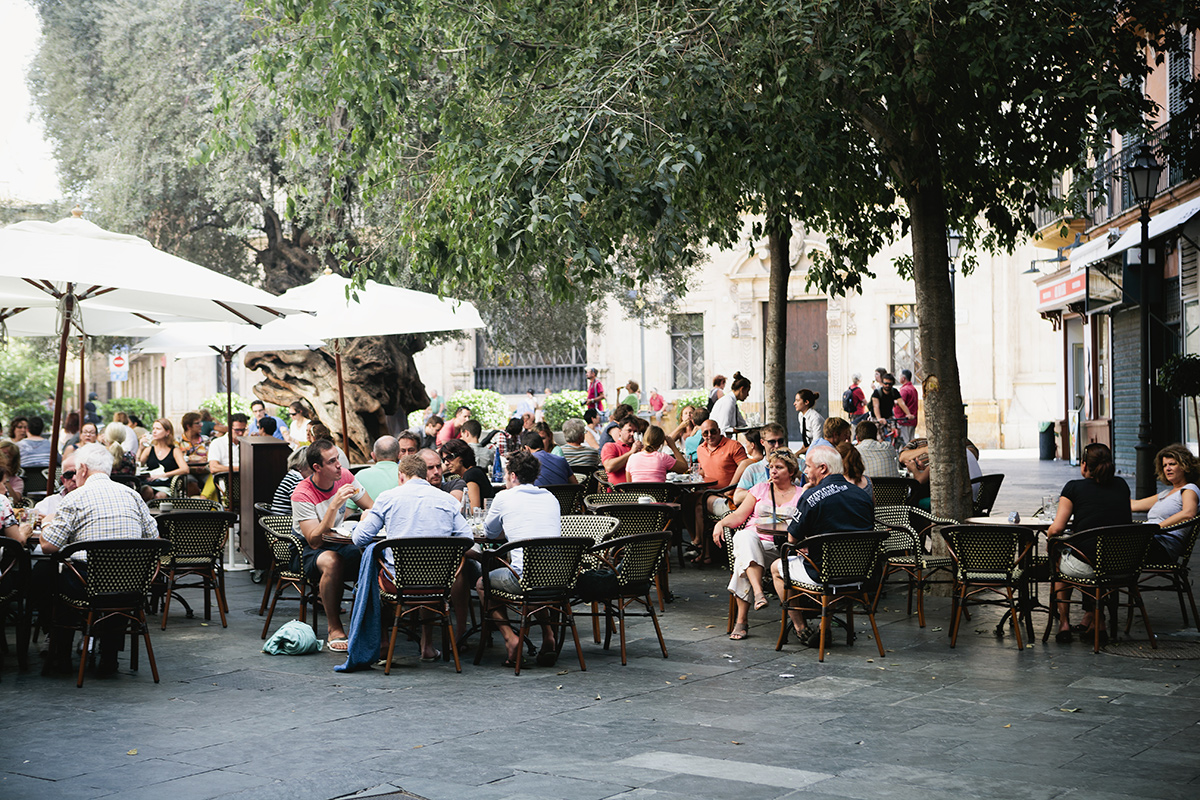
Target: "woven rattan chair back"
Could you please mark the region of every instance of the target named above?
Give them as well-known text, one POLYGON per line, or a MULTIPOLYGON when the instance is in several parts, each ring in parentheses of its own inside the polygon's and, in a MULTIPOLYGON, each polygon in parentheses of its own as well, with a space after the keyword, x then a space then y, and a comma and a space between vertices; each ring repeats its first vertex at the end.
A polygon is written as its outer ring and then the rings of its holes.
POLYGON ((1126 582, 1140 570, 1146 550, 1153 536, 1162 530, 1157 526, 1149 524, 1131 524, 1094 529, 1088 532, 1095 536, 1096 546, 1095 560, 1093 564, 1096 583, 1101 584, 1126 582))
POLYGON ((617 538, 662 530, 667 527, 670 511, 661 505, 632 502, 606 504, 603 507, 603 515, 618 519, 618 524, 612 535, 617 538))
POLYGON ((45 468, 23 468, 24 490, 24 494, 45 492, 47 489, 47 477, 45 468))
POLYGON ((565 515, 581 513, 583 506, 584 486, 577 484, 552 484, 541 486, 557 498, 560 504, 561 514, 565 515))
POLYGON ((170 497, 154 499, 146 502, 151 509, 158 509, 165 502, 171 503, 176 511, 222 511, 223 509, 221 505, 205 497, 170 497))
POLYGON ((595 483, 593 488, 601 492, 611 491, 612 485, 608 477, 607 471, 602 466, 593 472, 593 478, 595 483))
POLYGON ((233 523, 237 520, 237 515, 231 512, 217 511, 195 511, 188 510, 174 512, 160 516, 158 522, 161 536, 171 542, 171 549, 164 557, 164 565, 194 565, 211 563, 221 558, 223 549, 233 523))
POLYGON ((991 474, 981 476, 971 481, 972 487, 978 486, 979 490, 973 501, 972 516, 989 516, 996 502, 997 496, 1004 479, 1004 474, 991 474))
POLYGON ((1197 540, 1200 536, 1200 515, 1163 529, 1160 533, 1168 533, 1184 530, 1184 545, 1180 555, 1172 562, 1152 563, 1148 561, 1142 565, 1142 570, 1168 570, 1182 566, 1186 567, 1189 562, 1197 540))
POLYGON ((583 514, 563 515, 561 521, 561 535, 583 537, 590 539, 595 545, 612 536, 620 521, 614 517, 596 514, 590 515, 583 514))
POLYGON ((473 545, 470 539, 447 537, 409 537, 384 540, 376 548, 377 557, 382 558, 385 551, 392 553, 392 567, 381 564, 381 568, 392 572, 396 593, 381 592, 381 597, 390 602, 395 602, 399 599, 426 599, 435 594, 447 595, 464 554, 473 545))
POLYGON ((884 506, 907 506, 910 493, 916 482, 907 478, 881 477, 874 477, 871 479, 874 505, 878 509, 884 506))
POLYGON ((613 492, 619 494, 634 493, 640 495, 649 495, 657 502, 671 502, 676 490, 669 485, 651 482, 628 482, 613 485, 613 492))
POLYGON ((819 545, 820 555, 818 566, 821 583, 827 587, 836 587, 870 583, 877 577, 877 567, 882 557, 881 544, 887 536, 887 532, 871 530, 829 533, 811 537, 806 542, 806 546, 819 545))
POLYGON ((1017 569, 1022 566, 1028 551, 1036 541, 1036 534, 1027 528, 1005 525, 961 525, 944 527, 940 530, 948 544, 951 556, 954 560, 956 576, 959 581, 978 582, 997 582, 1010 583, 1017 569))
POLYGON ((78 606, 102 609, 113 607, 142 607, 151 582, 158 568, 160 558, 171 545, 168 541, 161 539, 115 539, 73 543, 59 551, 58 557, 65 561, 78 551, 87 551, 86 599, 69 601, 78 606))
POLYGON ((644 595, 648 593, 671 542, 671 532, 665 530, 612 538, 595 548, 611 554, 608 560, 615 565, 618 582, 626 594, 644 595))
POLYGON ((653 502, 658 502, 651 494, 642 493, 613 491, 587 495, 582 499, 585 510, 593 511, 597 508, 609 505, 636 503, 640 498, 644 497, 653 502))
POLYGON ((521 586, 527 594, 548 592, 557 594, 566 592, 574 582, 582 556, 590 545, 581 538, 559 536, 540 540, 524 540, 521 586))
POLYGON ((186 488, 189 475, 175 475, 170 481, 168 493, 171 498, 186 498, 186 488))

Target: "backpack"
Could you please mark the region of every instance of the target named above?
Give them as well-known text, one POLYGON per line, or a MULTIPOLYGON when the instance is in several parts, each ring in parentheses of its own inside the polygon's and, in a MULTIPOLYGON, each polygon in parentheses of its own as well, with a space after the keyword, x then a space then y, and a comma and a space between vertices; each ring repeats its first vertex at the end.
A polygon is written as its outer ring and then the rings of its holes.
POLYGON ((852 415, 855 412, 858 405, 852 386, 845 391, 842 396, 842 407, 845 412, 852 415))

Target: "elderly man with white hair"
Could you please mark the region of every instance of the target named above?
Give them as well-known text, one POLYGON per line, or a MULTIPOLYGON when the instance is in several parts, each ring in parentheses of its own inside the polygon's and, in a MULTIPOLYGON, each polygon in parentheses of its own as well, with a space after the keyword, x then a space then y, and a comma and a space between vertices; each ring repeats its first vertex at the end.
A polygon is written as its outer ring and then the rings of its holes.
MULTIPOLYGON (((806 481, 802 495, 797 502, 795 516, 788 528, 788 541, 794 544, 802 544, 809 537, 830 532, 870 530, 874 524, 873 500, 871 494, 846 480, 842 473, 842 456, 833 447, 815 446, 807 451, 804 470, 806 481)), ((806 646, 818 646, 818 632, 816 628, 808 629, 802 614, 792 609, 789 614, 799 641, 806 646)), ((819 584, 819 577, 811 572, 807 562, 799 556, 789 556, 788 569, 793 579, 819 584)), ((786 586, 779 560, 772 565, 771 572, 777 595, 784 598, 786 586)), ((808 555, 816 563, 820 563, 820 553, 813 547, 808 549, 808 555)))
MULTIPOLYGON (((74 452, 77 489, 66 496, 49 524, 41 533, 42 552, 53 554, 74 542, 124 539, 157 538, 157 526, 141 496, 133 489, 110 479, 113 462, 113 455, 101 444, 87 444, 74 452)), ((97 675, 111 674, 117 667, 117 651, 122 639, 119 618, 116 630, 100 631, 100 658, 97 675)), ((51 667, 70 669, 71 635, 59 629, 51 631, 51 667)), ((83 598, 85 589, 70 571, 65 569, 59 576, 58 590, 70 596, 83 598)), ((43 620, 51 619, 54 582, 48 575, 42 575, 43 580, 34 582, 51 587, 43 599, 43 620)), ((75 561, 77 569, 86 577, 86 561, 75 561)), ((51 575, 54 564, 43 561, 51 575)))

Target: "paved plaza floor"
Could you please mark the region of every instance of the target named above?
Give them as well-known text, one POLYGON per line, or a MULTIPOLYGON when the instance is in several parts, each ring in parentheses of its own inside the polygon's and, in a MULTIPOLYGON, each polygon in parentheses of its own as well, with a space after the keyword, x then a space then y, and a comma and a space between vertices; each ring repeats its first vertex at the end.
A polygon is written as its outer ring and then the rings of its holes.
MULTIPOLYGON (((10 652, 0 674, 0 798, 168 798, 339 798, 355 796, 498 800, 522 798, 811 798, 1197 798, 1200 790, 1200 633, 1184 630, 1173 595, 1150 597, 1151 620, 1162 636, 1162 651, 1152 654, 1139 620, 1130 638, 1095 656, 1087 644, 1042 644, 1040 635, 1023 651, 992 633, 1000 611, 980 610, 964 627, 956 649, 948 647, 949 603, 930 596, 926 629, 905 613, 901 591, 884 598, 878 618, 887 656, 880 658, 863 616, 852 647, 841 636, 822 665, 814 651, 791 644, 777 653, 778 607, 752 614, 751 637, 738 643, 726 639, 727 573, 689 568, 671 574, 676 599, 661 617, 671 658, 662 659, 648 622, 632 623, 629 665, 621 667, 618 650, 603 651, 583 628, 587 672, 580 671, 569 643, 554 668, 503 669, 503 648, 488 650, 481 666, 419 662, 410 643, 389 677, 378 670, 343 675, 331 671, 341 656, 270 657, 260 652, 259 587, 244 572, 230 575, 230 627, 173 614, 166 631, 150 631, 163 682, 154 685, 147 665, 103 680, 89 676, 81 690, 71 678, 18 673, 10 652)), ((984 454, 983 470, 1007 474, 995 513, 1035 510, 1041 494, 1078 474, 1073 468, 1026 453, 984 454)), ((276 614, 277 625, 295 614, 294 603, 276 614)))

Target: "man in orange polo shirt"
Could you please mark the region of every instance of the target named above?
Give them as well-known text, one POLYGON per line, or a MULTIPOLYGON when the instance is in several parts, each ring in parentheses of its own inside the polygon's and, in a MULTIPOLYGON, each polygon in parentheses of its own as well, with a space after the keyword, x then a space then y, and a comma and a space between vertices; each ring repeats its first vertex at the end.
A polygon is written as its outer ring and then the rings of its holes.
MULTIPOLYGON (((715 481, 717 487, 730 486, 739 463, 748 457, 742 445, 723 435, 716 420, 708 419, 701 426, 701 441, 697 453, 698 460, 705 480, 715 481)), ((715 495, 708 498, 708 510, 715 514, 723 514, 730 510, 728 497, 715 495)))

